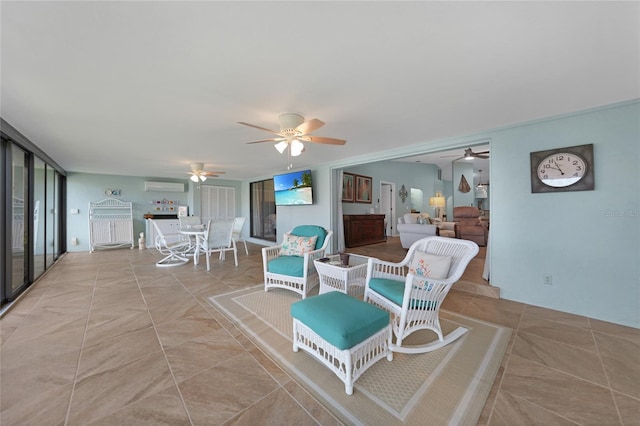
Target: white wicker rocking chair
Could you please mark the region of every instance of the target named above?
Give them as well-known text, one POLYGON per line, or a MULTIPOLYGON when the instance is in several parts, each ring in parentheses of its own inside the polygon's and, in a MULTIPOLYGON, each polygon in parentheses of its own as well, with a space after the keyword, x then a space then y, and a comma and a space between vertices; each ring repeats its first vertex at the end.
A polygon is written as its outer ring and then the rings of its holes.
POLYGON ((414 353, 429 352, 447 345, 462 336, 468 330, 461 326, 444 337, 439 320, 439 311, 443 301, 454 283, 460 279, 470 261, 479 251, 478 245, 472 241, 433 236, 421 239, 413 243, 404 259, 398 263, 387 262, 374 258, 369 258, 364 300, 390 312, 395 341, 390 348, 393 352, 414 353), (451 262, 446 278, 433 278, 417 275, 409 271, 415 256, 424 256, 420 253, 438 256, 451 257, 451 262), (402 345, 405 338, 413 332, 424 329, 431 330, 437 334, 438 340, 420 345, 402 345))

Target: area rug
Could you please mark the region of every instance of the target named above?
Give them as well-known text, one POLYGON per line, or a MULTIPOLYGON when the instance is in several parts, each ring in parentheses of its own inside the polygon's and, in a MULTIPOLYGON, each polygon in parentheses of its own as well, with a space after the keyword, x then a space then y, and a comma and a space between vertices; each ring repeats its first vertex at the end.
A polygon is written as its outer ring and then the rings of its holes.
MULTIPOLYGON (((413 355, 395 353, 393 361, 381 360, 369 369, 355 382, 353 396, 346 395, 343 382, 319 362, 303 351, 292 352, 292 319, 289 313, 291 303, 300 300, 300 296, 290 291, 275 289, 265 293, 263 285, 208 298, 210 302, 221 311, 309 392, 317 398, 338 418, 346 424, 385 424, 474 425, 478 420, 506 350, 512 330, 442 310, 441 323, 445 335, 461 325, 470 331, 453 343, 430 353, 413 355)), ((435 334, 428 331, 413 333, 408 344, 434 340, 435 334)))

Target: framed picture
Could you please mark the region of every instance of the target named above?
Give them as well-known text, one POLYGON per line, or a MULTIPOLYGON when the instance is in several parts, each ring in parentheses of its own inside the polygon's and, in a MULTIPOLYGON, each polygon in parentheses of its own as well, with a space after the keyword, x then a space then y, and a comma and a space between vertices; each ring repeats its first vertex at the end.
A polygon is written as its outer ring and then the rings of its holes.
POLYGON ((362 203, 372 203, 372 178, 366 176, 356 175, 355 177, 356 183, 355 202, 362 203))
POLYGON ((355 176, 350 173, 343 173, 342 197, 342 202, 354 202, 354 184, 355 186, 354 180, 355 176))

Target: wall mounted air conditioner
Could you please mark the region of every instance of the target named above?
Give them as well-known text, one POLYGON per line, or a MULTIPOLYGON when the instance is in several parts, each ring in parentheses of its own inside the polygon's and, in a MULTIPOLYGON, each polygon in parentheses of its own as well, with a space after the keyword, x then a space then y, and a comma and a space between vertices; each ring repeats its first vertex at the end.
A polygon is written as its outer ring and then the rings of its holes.
POLYGON ((165 182, 161 182, 145 181, 145 191, 171 192, 184 192, 185 188, 184 183, 165 182))

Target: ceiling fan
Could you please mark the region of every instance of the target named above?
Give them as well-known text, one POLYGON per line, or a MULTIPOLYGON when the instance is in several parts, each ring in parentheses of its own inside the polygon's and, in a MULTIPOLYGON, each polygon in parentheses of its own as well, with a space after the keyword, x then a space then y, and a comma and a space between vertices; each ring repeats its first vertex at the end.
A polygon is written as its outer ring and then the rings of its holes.
POLYGON ((474 158, 483 159, 489 159, 489 155, 488 155, 490 151, 473 152, 472 148, 468 148, 464 150, 464 153, 462 157, 459 157, 459 155, 453 155, 443 156, 440 158, 453 157, 457 157, 462 158, 466 160, 473 160, 474 158))
POLYGON ((221 174, 226 173, 220 171, 212 172, 204 171, 204 163, 195 162, 190 164, 191 170, 188 174, 191 174, 190 180, 194 182, 198 182, 200 181, 204 182, 209 177, 217 177, 221 174))
MULTIPOLYGON (((276 142, 275 147, 281 154, 288 149, 288 156, 299 156, 304 150, 304 144, 301 142, 309 142, 322 144, 339 145, 344 145, 347 140, 318 136, 311 136, 310 133, 322 127, 325 123, 317 119, 305 120, 303 116, 293 113, 287 113, 279 115, 279 131, 270 129, 244 122, 237 123, 269 132, 277 136, 275 137, 248 142, 250 144, 269 142, 276 142)), ((289 163, 288 168, 293 167, 289 163)))

